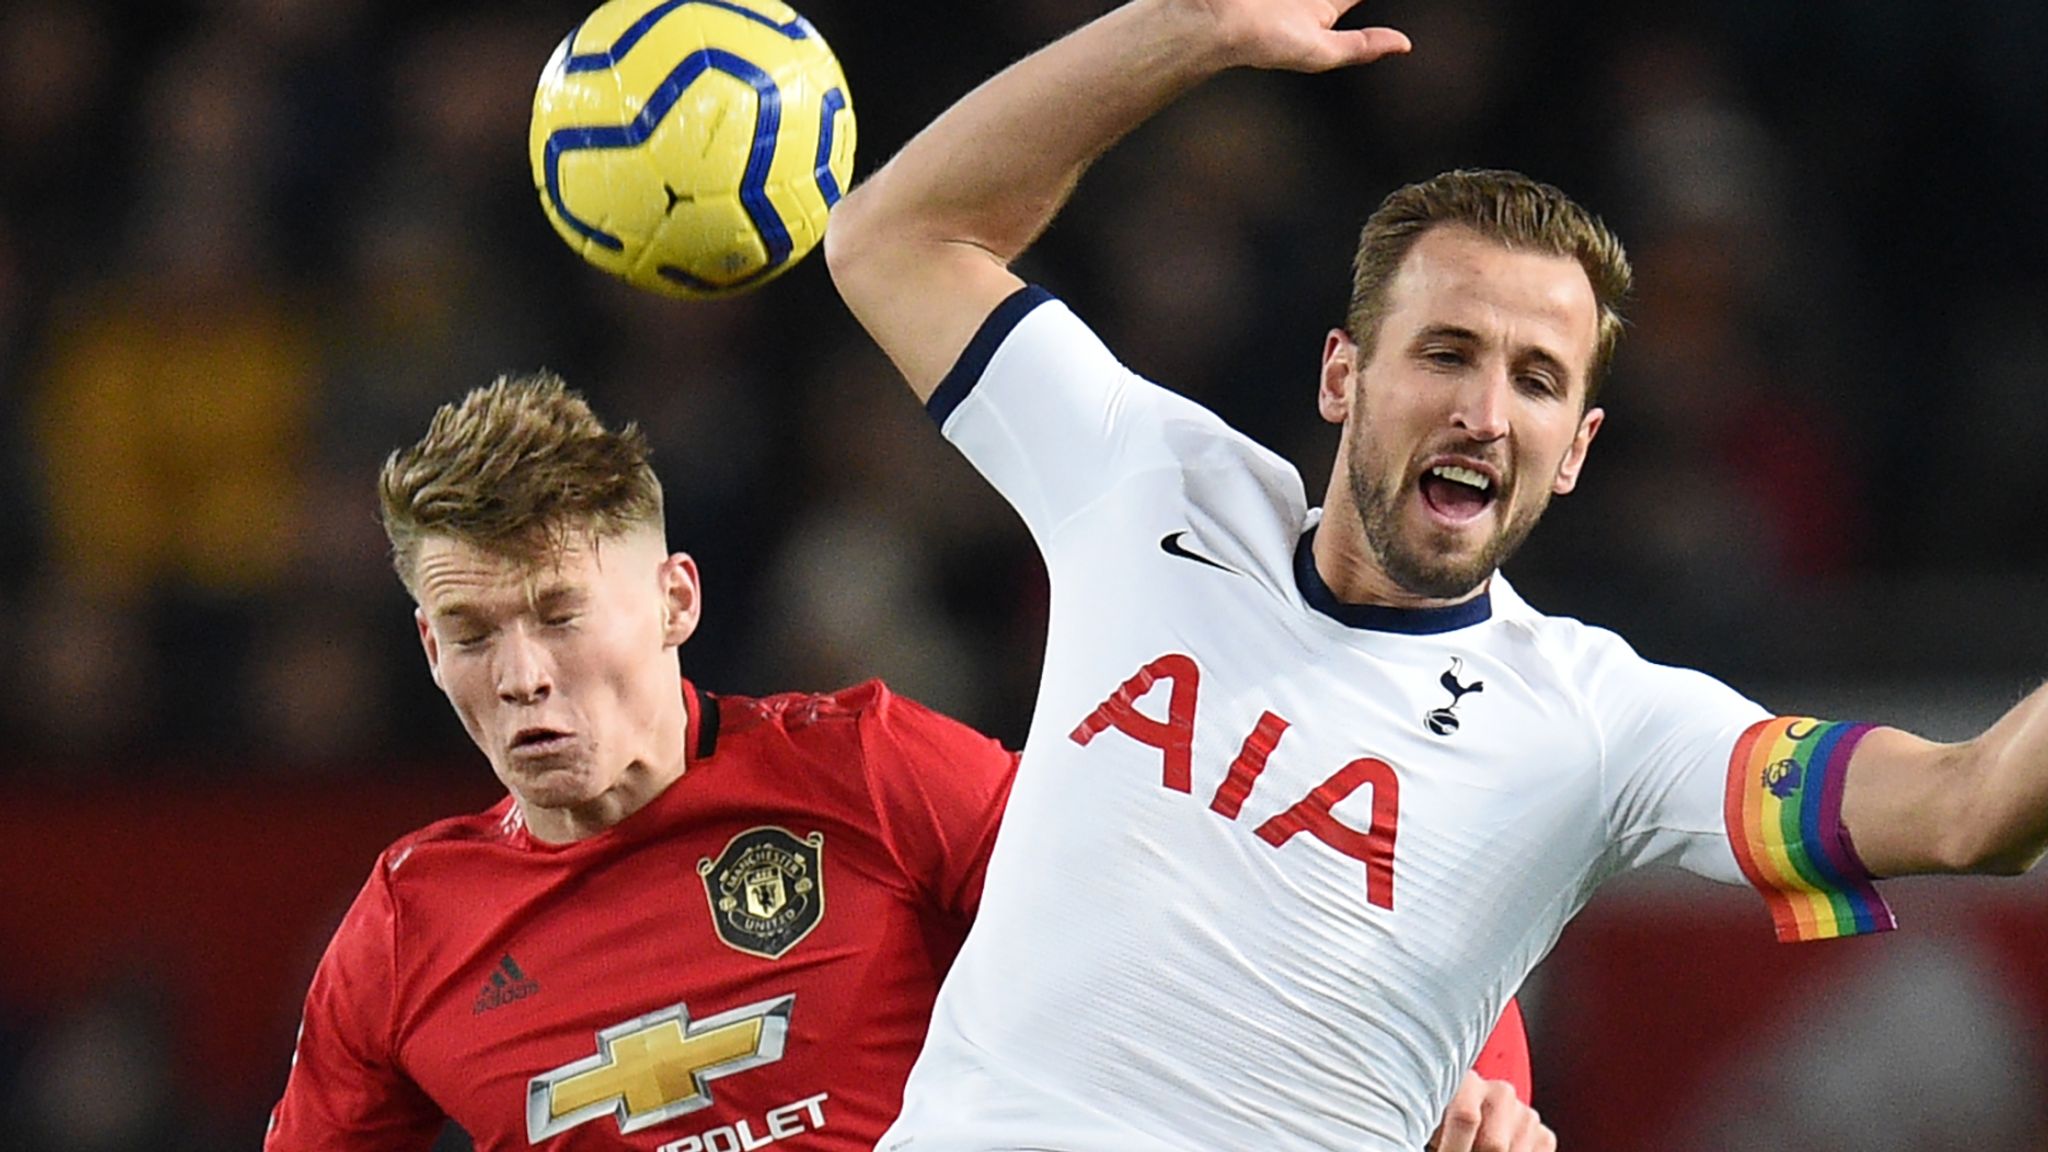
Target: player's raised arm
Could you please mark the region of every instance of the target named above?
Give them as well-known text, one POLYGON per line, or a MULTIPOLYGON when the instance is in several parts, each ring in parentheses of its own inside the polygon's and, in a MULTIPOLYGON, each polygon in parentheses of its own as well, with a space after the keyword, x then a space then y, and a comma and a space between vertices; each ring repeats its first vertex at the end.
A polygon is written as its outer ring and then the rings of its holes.
POLYGON ((1863 863, 1879 877, 1930 872, 1980 872, 2010 874, 2025 872, 2048 851, 2048 686, 2034 692, 1976 738, 1957 744, 1934 743, 1892 728, 1869 730, 1852 752, 1842 793, 1842 820, 1863 863))
POLYGON ((930 395, 991 309, 1020 284, 1007 267, 1051 221, 1089 164, 1115 142, 1186 90, 1229 67, 1257 67, 1312 72, 1362 63, 1409 49, 1407 37, 1388 28, 1334 30, 1333 25, 1357 0, 1134 0, 1003 71, 964 98, 912 139, 900 153, 837 206, 827 232, 826 254, 835 282, 847 304, 923 399, 930 395))

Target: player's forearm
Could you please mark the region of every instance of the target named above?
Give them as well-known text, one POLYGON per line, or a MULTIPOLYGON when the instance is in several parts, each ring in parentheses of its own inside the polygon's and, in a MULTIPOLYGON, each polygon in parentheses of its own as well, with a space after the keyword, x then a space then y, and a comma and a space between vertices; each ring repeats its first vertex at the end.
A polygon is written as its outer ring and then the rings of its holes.
POLYGON ((2013 875, 2027 870, 2048 853, 2048 685, 2036 690, 1967 746, 1976 785, 1972 790, 1975 800, 1970 822, 1979 832, 1972 870, 2013 875))
POLYGON ((1841 793, 1841 817, 1862 862, 1878 877, 1928 873, 2020 874, 2048 853, 2048 685, 2025 698, 1976 738, 1958 743, 1935 743, 1896 728, 1873 728, 1856 747, 1841 793))

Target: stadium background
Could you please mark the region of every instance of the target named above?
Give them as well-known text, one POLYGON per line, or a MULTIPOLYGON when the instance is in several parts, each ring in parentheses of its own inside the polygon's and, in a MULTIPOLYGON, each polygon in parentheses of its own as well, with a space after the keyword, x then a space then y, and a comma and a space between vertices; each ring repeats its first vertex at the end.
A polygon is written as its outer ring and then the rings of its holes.
MULTIPOLYGON (((1043 578, 1016 521, 939 442, 834 299, 817 260, 746 300, 690 306, 636 294, 579 265, 541 219, 525 172, 530 84, 582 2, 452 5, 373 0, 235 0, 159 5, 13 0, 0 17, 0 798, 0 1143, 23 1149, 193 1151, 253 1146, 285 1071, 299 994, 325 936, 383 841, 434 816, 489 802, 495 787, 425 676, 373 516, 373 469, 441 402, 507 368, 557 367, 611 415, 644 422, 671 494, 673 540, 702 561, 710 613, 683 655, 688 673, 715 689, 827 688, 868 674, 1017 739, 1036 678, 1043 578)), ((1177 107, 1105 161, 1026 269, 1065 293, 1139 369, 1195 395, 1319 475, 1332 445, 1309 400, 1319 336, 1341 309, 1351 234, 1385 189, 1450 165, 1512 165, 1559 183, 1609 218, 1630 243, 1642 285, 1589 479, 1509 570, 1538 605, 1618 628, 1649 656, 1706 667, 1769 704, 1964 735, 2041 678, 2048 648, 2048 8, 2018 0, 1959 0, 1936 15, 1900 0, 1641 6, 1610 0, 1384 0, 1370 15, 1414 34, 1416 56, 1349 76, 1226 79, 1177 107)), ((2013 883, 1893 885, 1908 932, 1881 941, 1779 950, 1752 899, 1684 879, 1633 883, 1595 904, 1530 986, 1541 1103, 1571 1152, 1798 1147, 1883 1152, 2048 1148, 2048 875, 2013 883)), ((841 53, 859 117, 862 174, 988 71, 1100 9, 1100 0, 812 0, 803 8, 841 53)))

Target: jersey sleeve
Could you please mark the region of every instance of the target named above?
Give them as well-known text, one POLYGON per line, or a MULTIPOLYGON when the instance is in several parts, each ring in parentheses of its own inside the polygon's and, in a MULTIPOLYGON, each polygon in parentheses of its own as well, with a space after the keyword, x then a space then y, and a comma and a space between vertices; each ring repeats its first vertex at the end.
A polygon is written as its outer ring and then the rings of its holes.
POLYGON ((977 912, 984 874, 1014 773, 1016 756, 990 737, 907 699, 885 692, 861 723, 862 756, 883 839, 907 876, 934 906, 965 923, 977 912))
POLYGON ((1139 471, 1180 467, 1184 459, 1211 443, 1242 439, 1206 408, 1146 380, 1124 366, 1083 321, 1043 289, 1027 285, 995 308, 927 403, 927 411, 952 443, 1015 508, 1043 550, 1062 523, 1139 471))
POLYGON ((445 1122, 441 1111, 396 1065, 391 1045, 395 964, 395 911, 389 887, 387 854, 356 898, 319 963, 308 994, 289 1078, 282 1098, 273 1111, 264 1145, 265 1152, 306 1152, 342 1148, 365 1152, 423 1152, 433 1146, 445 1122))
POLYGON ((1519 1099, 1525 1104, 1533 1102, 1533 1073, 1525 1020, 1517 999, 1510 999, 1474 1062, 1473 1071, 1483 1079, 1505 1081, 1512 1085, 1519 1099))
POLYGON ((1596 632, 1582 681, 1601 736, 1606 807, 1617 868, 1670 862, 1717 881, 1750 884, 1764 897, 1780 941, 1821 939, 1890 929, 1896 922, 1852 848, 1840 817, 1840 794, 1849 756, 1867 726, 1777 717, 1706 674, 1645 661, 1617 637, 1596 632))

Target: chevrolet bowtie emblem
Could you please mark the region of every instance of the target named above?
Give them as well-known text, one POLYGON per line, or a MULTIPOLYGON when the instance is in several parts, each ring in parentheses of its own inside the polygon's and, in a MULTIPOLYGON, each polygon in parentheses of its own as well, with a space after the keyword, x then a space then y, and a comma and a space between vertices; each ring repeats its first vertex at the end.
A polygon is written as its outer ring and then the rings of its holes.
POLYGON ((598 1053, 531 1079, 528 1096, 528 1139, 536 1143, 604 1115, 613 1115, 623 1135, 712 1105, 709 1081, 777 1061, 783 1056, 795 996, 787 994, 692 1022, 685 1004, 678 1004, 600 1031, 597 1037, 598 1053))

